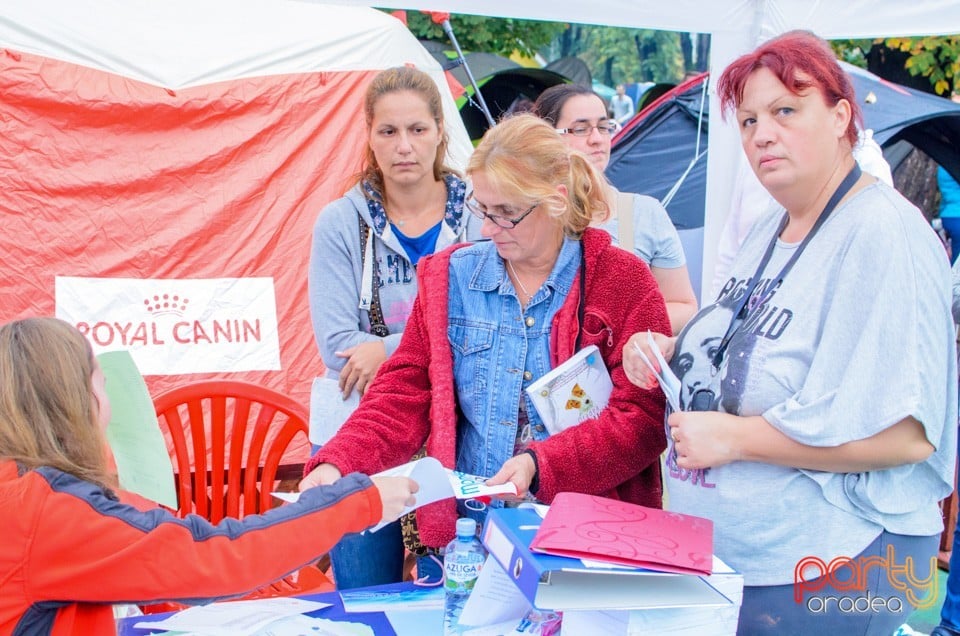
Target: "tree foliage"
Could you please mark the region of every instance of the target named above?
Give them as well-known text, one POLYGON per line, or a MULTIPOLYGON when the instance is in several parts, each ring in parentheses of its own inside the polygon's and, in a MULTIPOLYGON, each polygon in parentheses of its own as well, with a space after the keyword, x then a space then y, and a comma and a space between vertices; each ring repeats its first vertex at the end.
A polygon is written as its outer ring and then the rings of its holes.
MULTIPOLYGON (((549 59, 572 55, 579 57, 588 65, 595 79, 610 85, 623 82, 678 82, 687 71, 705 70, 709 40, 707 36, 645 29, 636 29, 457 14, 451 14, 450 22, 459 43, 465 51, 483 51, 509 56, 517 52, 531 57, 544 50, 549 59)), ((839 58, 897 82, 896 73, 884 66, 900 66, 913 77, 926 78, 936 94, 947 95, 960 89, 960 35, 944 36, 909 37, 850 40, 836 40, 831 43, 839 58)), ((406 12, 408 27, 418 38, 447 42, 447 35, 426 13, 411 10, 406 12)))
MULTIPOLYGON (((569 55, 577 56, 586 63, 595 79, 610 85, 623 82, 676 82, 682 78, 691 58, 698 57, 696 67, 704 66, 709 39, 702 37, 692 40, 688 34, 652 30, 623 28, 456 14, 450 14, 450 24, 463 51, 483 51, 508 56, 517 51, 529 57, 541 52, 550 60, 569 55)), ((434 23, 428 14, 411 10, 406 12, 407 26, 417 38, 447 42, 448 38, 440 25, 434 23)))
POLYGON ((948 95, 953 91, 960 89, 960 34, 950 36, 940 36, 881 38, 873 40, 839 40, 831 43, 841 59, 862 67, 866 67, 881 76, 888 77, 882 68, 873 68, 888 59, 892 59, 912 76, 927 79, 934 92, 941 95, 948 95))
POLYGON ((937 94, 946 95, 957 89, 960 78, 960 36, 889 38, 883 42, 887 47, 897 49, 910 55, 905 64, 905 68, 913 75, 927 77, 937 94))
MULTIPOLYGON (((481 51, 499 54, 508 57, 516 51, 531 57, 539 50, 551 42, 568 27, 566 23, 525 20, 456 14, 451 14, 450 23, 459 44, 464 51, 481 51)), ((433 22, 430 16, 422 12, 410 10, 406 12, 408 27, 417 38, 448 42, 448 38, 440 25, 433 22)))
POLYGON ((620 83, 648 81, 655 82, 675 82, 682 78, 684 71, 684 54, 679 33, 644 29, 630 29, 578 24, 571 24, 560 36, 551 49, 551 57, 577 56, 587 64, 596 79, 611 86, 620 83))

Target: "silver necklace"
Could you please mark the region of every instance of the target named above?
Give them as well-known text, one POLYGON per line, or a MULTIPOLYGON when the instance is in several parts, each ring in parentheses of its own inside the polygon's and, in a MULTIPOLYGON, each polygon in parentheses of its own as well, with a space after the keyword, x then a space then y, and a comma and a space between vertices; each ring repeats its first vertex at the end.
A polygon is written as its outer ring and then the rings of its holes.
POLYGON ((533 295, 528 291, 522 283, 519 276, 510 260, 507 260, 507 264, 514 276, 515 281, 519 285, 520 289, 526 297, 528 301, 532 299, 533 295))

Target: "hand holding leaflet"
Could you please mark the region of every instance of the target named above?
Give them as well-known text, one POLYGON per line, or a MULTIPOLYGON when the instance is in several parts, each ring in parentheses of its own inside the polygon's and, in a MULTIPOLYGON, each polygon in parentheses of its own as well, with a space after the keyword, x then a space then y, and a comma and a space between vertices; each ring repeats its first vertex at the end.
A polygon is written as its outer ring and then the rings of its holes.
POLYGON ((635 343, 632 343, 639 356, 655 376, 671 408, 675 412, 681 411, 679 399, 681 384, 679 380, 669 367, 649 329, 647 335, 648 344, 659 365, 659 370, 650 360, 643 350, 635 343))
MULTIPOLYGON (((403 476, 414 480, 419 485, 415 505, 404 510, 404 514, 430 503, 452 497, 466 499, 505 494, 518 495, 513 483, 490 486, 485 484, 486 478, 444 468, 438 460, 432 457, 425 457, 379 473, 375 476, 391 477, 403 476)), ((299 493, 274 493, 272 495, 286 502, 296 501, 299 497, 299 493)), ((373 532, 388 524, 382 522, 367 531, 373 532)))
MULTIPOLYGON (((416 504, 403 511, 407 513, 427 504, 451 497, 464 499, 501 494, 517 494, 515 486, 511 483, 494 486, 484 485, 485 478, 447 469, 434 457, 425 457, 418 460, 381 472, 378 476, 407 476, 417 482, 421 488, 416 495, 416 504)), ((382 523, 370 529, 371 532, 378 530, 386 524, 382 523)))

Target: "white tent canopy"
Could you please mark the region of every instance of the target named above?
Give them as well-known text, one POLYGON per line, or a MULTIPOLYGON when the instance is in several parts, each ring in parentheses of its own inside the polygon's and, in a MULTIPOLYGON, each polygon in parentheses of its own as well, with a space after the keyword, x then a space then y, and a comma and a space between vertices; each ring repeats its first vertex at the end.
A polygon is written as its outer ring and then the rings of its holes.
MULTIPOLYGON (((374 4, 381 7, 411 8, 481 15, 704 33, 711 33, 711 78, 719 78, 719 71, 734 58, 777 34, 794 29, 808 29, 827 39, 860 38, 889 36, 955 34, 960 33, 960 3, 955 0, 832 0, 673 0, 669 2, 639 2, 635 0, 598 0, 594 2, 563 0, 552 2, 517 2, 513 0, 441 0, 394 2, 386 0, 374 4)), ((722 123, 721 110, 711 89, 707 199, 704 233, 703 280, 708 288, 714 263, 717 240, 724 223, 739 151, 739 137, 734 127, 722 123)), ((337 0, 342 4, 369 5, 374 3, 352 0, 337 0)))
MULTIPOLYGON (((365 6, 320 5, 295 1, 267 2, 260 0, 210 0, 194 3, 176 1, 114 0, 67 2, 60 0, 33 0, 6 5, 0 16, 0 46, 101 70, 169 89, 181 89, 241 78, 316 71, 349 72, 411 64, 431 74, 441 87, 447 83, 439 64, 395 18, 365 6)), ((457 108, 449 91, 441 91, 450 140, 450 151, 455 165, 463 165, 473 148, 459 117, 457 108)))

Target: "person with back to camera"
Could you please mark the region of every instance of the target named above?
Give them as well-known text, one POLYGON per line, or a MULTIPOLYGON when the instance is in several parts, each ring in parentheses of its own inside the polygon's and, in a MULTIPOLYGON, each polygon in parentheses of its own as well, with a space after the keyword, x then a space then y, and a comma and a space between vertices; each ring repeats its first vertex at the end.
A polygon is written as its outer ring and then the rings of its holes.
MULTIPOLYGON (((582 154, 571 151, 551 126, 529 113, 508 118, 486 132, 466 170, 474 188, 465 205, 481 220, 485 241, 451 248, 420 262, 418 296, 399 347, 385 363, 358 407, 340 430, 308 463, 303 486, 334 482, 344 471, 367 470, 374 473, 406 462, 425 442, 427 453, 448 468, 490 478, 488 484, 513 483, 521 499, 530 493, 547 503, 561 490, 599 494, 653 507, 661 507, 659 457, 666 444, 662 426, 663 399, 658 390, 642 390, 628 382, 621 367, 621 347, 635 330, 666 332, 670 328, 662 297, 648 269, 633 255, 611 246, 609 234, 588 226, 596 213, 606 206, 602 177, 582 154), (523 389, 587 345, 597 345, 614 383, 609 402, 599 415, 551 436, 523 389)), ((452 499, 418 508, 417 520, 423 543, 438 549, 452 540, 459 507, 452 499)), ((461 503, 460 515, 483 517, 461 503)))
MULTIPOLYGON (((309 300, 315 335, 329 378, 338 378, 341 394, 364 393, 375 373, 398 345, 417 291, 417 263, 421 257, 476 235, 479 224, 463 211, 465 183, 446 163, 447 141, 439 89, 429 75, 411 67, 396 67, 377 73, 367 90, 363 106, 369 139, 358 184, 323 209, 315 224, 309 270, 309 300)), ((400 581, 403 574, 404 552, 399 521, 374 533, 345 537, 330 553, 337 588, 346 589, 400 581)), ((336 424, 318 406, 317 394, 324 389, 335 389, 330 382, 317 379, 311 407, 311 441, 319 446, 335 433, 336 424)), ((418 561, 418 576, 438 580, 441 574, 427 559, 418 561)))
MULTIPOLYGON (((689 278, 685 257, 678 233, 662 205, 652 197, 638 194, 621 193, 608 183, 604 185, 610 211, 601 213, 594 221, 595 225, 611 234, 615 243, 625 248, 629 242, 638 256, 649 266, 665 299, 673 332, 677 333, 697 310, 697 300, 689 278), (626 229, 631 236, 620 236, 626 229)), ((574 84, 561 84, 549 88, 538 97, 534 107, 534 113, 556 127, 571 148, 583 152, 600 172, 604 171, 609 163, 612 137, 617 125, 607 117, 602 99, 590 88, 574 84)))
POLYGON ((381 521, 396 520, 406 505, 413 505, 417 484, 405 478, 369 478, 355 473, 329 486, 303 490, 299 501, 242 520, 226 519, 215 525, 193 514, 182 520, 163 508, 142 511, 117 499, 115 476, 108 473, 106 427, 112 417, 104 377, 89 343, 73 326, 54 318, 27 318, 0 326, 0 509, 4 522, 0 551, 0 634, 115 634, 112 603, 151 603, 168 600, 198 604, 247 593, 318 559, 343 533, 360 531, 381 521))
MULTIPOLYGON (((667 421, 669 444, 666 481, 671 509, 713 519, 716 555, 744 574, 745 585, 738 634, 891 634, 925 598, 935 584, 938 541, 943 524, 937 502, 951 492, 956 449, 957 385, 954 343, 948 268, 940 243, 920 211, 889 186, 860 171, 852 155, 859 115, 852 87, 827 44, 810 32, 789 32, 736 59, 721 75, 716 91, 726 114, 735 113, 745 155, 763 185, 781 205, 782 213, 758 220, 731 267, 732 283, 675 338, 655 337, 675 372, 677 360, 705 356, 700 343, 719 336, 705 364, 687 366, 684 384, 693 373, 703 374, 701 388, 667 421), (865 611, 845 611, 865 599, 882 599, 865 611), (828 576, 830 563, 856 563, 828 576)), ((646 334, 636 334, 623 350, 628 377, 642 387, 653 381, 635 348, 646 348, 646 334)))

